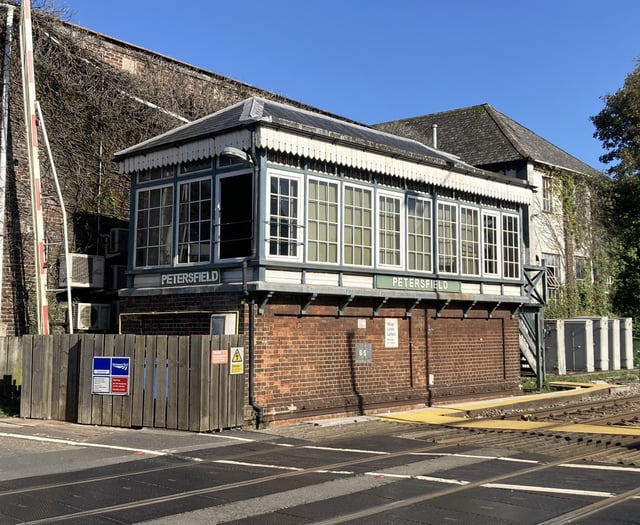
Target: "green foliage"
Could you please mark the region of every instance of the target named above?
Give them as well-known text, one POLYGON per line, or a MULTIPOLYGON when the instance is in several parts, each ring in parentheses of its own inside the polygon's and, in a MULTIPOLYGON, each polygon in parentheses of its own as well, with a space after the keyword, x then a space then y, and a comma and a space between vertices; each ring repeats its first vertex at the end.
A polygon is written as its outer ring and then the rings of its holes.
POLYGON ((552 178, 554 194, 560 205, 562 223, 564 231, 564 245, 556 247, 564 253, 567 281, 549 301, 545 309, 545 318, 569 318, 579 316, 606 316, 611 314, 611 307, 608 281, 614 271, 611 236, 607 226, 607 219, 610 215, 611 199, 611 182, 608 178, 570 173, 562 169, 548 167, 547 174, 552 178), (577 279, 573 265, 576 252, 585 254, 590 264, 584 279, 577 279))
POLYGON ((626 177, 640 175, 640 65, 637 65, 634 71, 628 75, 622 88, 615 93, 606 95, 603 98, 605 105, 602 111, 591 119, 596 128, 594 136, 602 141, 604 149, 609 150, 599 159, 606 164, 613 164, 609 169, 609 173, 617 179, 620 180, 626 177))
POLYGON ((609 231, 612 235, 611 243, 615 258, 613 262, 615 280, 612 292, 612 303, 614 311, 620 315, 640 320, 640 146, 640 64, 627 77, 622 88, 615 93, 603 97, 605 105, 602 111, 591 119, 596 128, 595 137, 601 140, 607 152, 601 156, 601 161, 610 165, 608 172, 612 177, 614 184, 607 224, 609 231))

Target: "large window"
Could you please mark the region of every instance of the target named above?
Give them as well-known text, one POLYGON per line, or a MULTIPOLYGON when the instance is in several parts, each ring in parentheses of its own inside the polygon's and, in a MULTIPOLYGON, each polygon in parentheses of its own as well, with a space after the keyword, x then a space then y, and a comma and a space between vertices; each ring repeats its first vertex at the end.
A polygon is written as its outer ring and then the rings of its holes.
POLYGON ((136 242, 135 265, 138 267, 171 265, 171 252, 173 228, 173 186, 167 186, 151 189, 138 191, 137 198, 136 233, 136 242))
POLYGON ((211 179, 207 178, 180 184, 179 189, 178 246, 178 264, 207 262, 210 260, 211 234, 211 179))
POLYGON ((495 277, 499 276, 500 263, 499 260, 499 229, 498 231, 499 217, 497 213, 484 213, 483 214, 483 253, 484 267, 483 271, 486 276, 491 276, 495 277))
POLYGON ((378 240, 379 244, 378 249, 379 265, 400 266, 401 262, 401 203, 400 198, 387 195, 378 195, 378 240))
POLYGON ((308 183, 307 214, 307 257, 310 262, 333 263, 338 263, 338 222, 339 218, 338 197, 338 184, 312 179, 308 183))
POLYGON ((269 248, 269 255, 297 258, 299 249, 298 230, 300 225, 299 208, 299 180, 284 176, 271 175, 270 180, 269 230, 268 244, 269 248))
POLYGON ((409 270, 432 272, 432 244, 431 239, 432 235, 431 202, 427 200, 418 198, 412 196, 407 199, 407 226, 408 258, 408 266, 409 270))
POLYGON ((438 203, 438 217, 437 222, 438 228, 438 271, 444 273, 458 273, 458 268, 457 264, 458 246, 457 219, 457 205, 448 203, 438 203))
POLYGON ((461 273, 467 275, 480 275, 480 245, 479 222, 479 210, 475 208, 460 207, 460 249, 461 273))
POLYGON ((372 266, 373 237, 372 220, 372 191, 358 187, 346 186, 344 190, 344 208, 343 212, 344 218, 343 231, 344 263, 349 265, 372 266))
POLYGON ((520 241, 519 220, 518 216, 504 214, 502 218, 503 255, 503 277, 513 279, 520 279, 520 250, 519 245, 520 241))

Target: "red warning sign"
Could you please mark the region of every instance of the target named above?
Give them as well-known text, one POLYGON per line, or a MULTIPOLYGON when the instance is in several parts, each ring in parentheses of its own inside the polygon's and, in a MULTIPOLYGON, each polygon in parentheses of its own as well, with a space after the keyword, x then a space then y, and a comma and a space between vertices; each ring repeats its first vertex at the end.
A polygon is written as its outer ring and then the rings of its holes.
POLYGON ((111 377, 111 392, 114 394, 129 394, 129 377, 111 377))

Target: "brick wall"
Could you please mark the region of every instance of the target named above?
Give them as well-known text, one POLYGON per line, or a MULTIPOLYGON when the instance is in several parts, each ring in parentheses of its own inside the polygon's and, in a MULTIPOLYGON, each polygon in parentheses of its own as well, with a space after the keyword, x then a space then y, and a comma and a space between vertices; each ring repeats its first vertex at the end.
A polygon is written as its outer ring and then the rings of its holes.
POLYGON ((122 301, 119 320, 121 333, 164 335, 208 335, 210 331, 210 319, 212 313, 237 311, 239 315, 239 330, 241 334, 244 330, 244 307, 241 303, 242 296, 234 294, 176 294, 174 295, 129 297, 122 301))
MULTIPOLYGON (((265 408, 266 422, 314 417, 329 414, 351 415, 422 406, 464 398, 470 399, 488 395, 517 393, 519 388, 518 320, 507 310, 497 309, 490 319, 486 309, 474 309, 464 319, 462 310, 449 308, 438 317, 433 306, 416 307, 409 318, 402 304, 387 303, 377 316, 373 314, 376 301, 363 299, 353 302, 338 315, 339 299, 320 298, 308 305, 305 315, 300 314, 305 296, 288 296, 277 294, 265 307, 264 314, 255 314, 255 396, 257 404, 265 408), (397 347, 390 348, 385 345, 385 322, 389 318, 397 321, 397 347), (371 349, 371 362, 360 362, 356 354, 356 343, 368 343, 371 349)), ((240 310, 240 332, 247 335, 249 305, 240 294, 182 294, 174 295, 131 297, 124 299, 122 310, 122 333, 182 334, 208 334, 211 312, 240 310)))

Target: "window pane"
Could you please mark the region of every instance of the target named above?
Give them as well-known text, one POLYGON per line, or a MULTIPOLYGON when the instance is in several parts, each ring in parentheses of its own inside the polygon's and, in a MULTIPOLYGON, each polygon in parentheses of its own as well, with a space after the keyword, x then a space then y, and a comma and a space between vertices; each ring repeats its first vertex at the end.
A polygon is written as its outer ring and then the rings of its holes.
POLYGON ((413 197, 408 197, 407 225, 408 245, 408 253, 409 257, 408 266, 410 270, 427 271, 431 273, 432 269, 431 218, 431 202, 413 197))
POLYGON ((484 274, 491 276, 498 276, 499 272, 498 247, 498 217, 495 215, 483 215, 483 244, 484 266, 484 274))
POLYGON ((210 251, 211 237, 210 233, 211 185, 211 179, 208 178, 181 184, 179 192, 180 198, 180 214, 178 228, 178 264, 209 262, 211 250, 210 251))
POLYGON ((167 186, 161 188, 139 191, 137 197, 136 249, 136 266, 148 266, 167 265, 171 263, 171 247, 173 226, 172 222, 173 208, 173 187, 167 186))
POLYGON ((298 180, 272 175, 271 180, 270 210, 269 225, 269 255, 296 257, 298 253, 298 231, 299 227, 298 220, 298 180))
POLYGON ((400 229, 400 199, 395 197, 381 195, 379 198, 379 211, 378 209, 379 222, 378 255, 380 264, 399 266, 401 262, 400 229))
POLYGON ((479 210, 471 208, 461 207, 460 212, 460 239, 461 267, 462 273, 468 275, 480 275, 480 260, 479 217, 479 210))
POLYGON ((438 203, 438 271, 445 273, 458 273, 457 262, 457 241, 457 226, 456 207, 454 204, 442 203, 438 203))
POLYGON ((343 226, 344 248, 344 263, 349 264, 367 266, 371 266, 372 241, 371 198, 371 191, 364 188, 346 186, 344 192, 344 222, 343 226))
POLYGON ((519 218, 516 216, 504 214, 502 222, 503 252, 503 275, 505 278, 520 279, 520 260, 519 237, 519 218))

